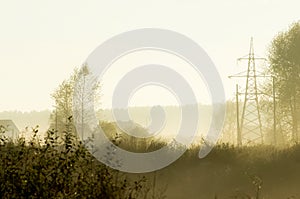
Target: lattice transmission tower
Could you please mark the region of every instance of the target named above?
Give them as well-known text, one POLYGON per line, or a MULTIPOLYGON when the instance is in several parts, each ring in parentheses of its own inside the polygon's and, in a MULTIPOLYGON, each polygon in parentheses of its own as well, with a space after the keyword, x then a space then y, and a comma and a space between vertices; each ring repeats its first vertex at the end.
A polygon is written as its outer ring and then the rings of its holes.
POLYGON ((258 84, 257 79, 259 77, 266 77, 257 73, 256 66, 256 61, 261 60, 266 61, 266 58, 261 58, 255 57, 254 51, 253 40, 251 37, 249 54, 245 57, 237 59, 238 61, 243 60, 247 60, 248 65, 247 66, 247 70, 239 73, 235 75, 229 76, 229 78, 245 78, 246 82, 244 91, 239 91, 238 86, 236 86, 237 120, 237 144, 241 145, 246 142, 247 143, 264 143, 262 128, 262 124, 261 111, 259 101, 259 95, 261 94, 258 88, 258 84), (239 96, 243 96, 241 115, 239 109, 240 108, 239 101, 240 101, 239 96))

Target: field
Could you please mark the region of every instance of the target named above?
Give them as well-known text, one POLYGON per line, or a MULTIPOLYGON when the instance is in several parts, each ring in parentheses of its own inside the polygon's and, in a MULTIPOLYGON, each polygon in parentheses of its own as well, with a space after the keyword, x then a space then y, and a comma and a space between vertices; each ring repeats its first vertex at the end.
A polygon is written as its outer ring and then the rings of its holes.
MULTIPOLYGON (((218 144, 205 159, 198 159, 198 146, 188 149, 182 157, 170 166, 158 171, 142 175, 122 173, 108 168, 100 163, 85 150, 72 134, 64 131, 63 144, 58 144, 58 138, 54 132, 50 131, 43 142, 33 135, 31 141, 27 143, 20 138, 15 144, 1 136, 0 155, 1 159, 0 166, 1 170, 0 187, 1 198, 116 198, 192 198, 256 198, 275 199, 300 198, 299 182, 300 172, 300 146, 296 145, 280 149, 269 146, 236 147, 225 144, 218 144)), ((157 143, 155 148, 160 147, 162 143, 157 143)))
POLYGON ((162 182, 168 184, 168 188, 165 194, 171 198, 225 198, 258 198, 273 199, 300 198, 300 192, 299 188, 300 184, 300 173, 299 169, 300 163, 300 146, 295 146, 281 150, 268 146, 263 146, 236 148, 225 145, 218 146, 205 158, 201 160, 197 158, 197 150, 195 149, 189 151, 180 159, 176 163, 165 169, 157 173, 162 182))

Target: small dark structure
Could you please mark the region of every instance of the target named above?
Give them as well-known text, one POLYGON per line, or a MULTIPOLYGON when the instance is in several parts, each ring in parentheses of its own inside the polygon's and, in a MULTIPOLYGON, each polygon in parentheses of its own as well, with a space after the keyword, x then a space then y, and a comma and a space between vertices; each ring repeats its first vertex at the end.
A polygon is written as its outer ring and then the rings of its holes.
POLYGON ((5 130, 4 136, 6 136, 8 138, 13 139, 13 140, 17 138, 19 134, 19 130, 12 120, 0 120, 0 127, 5 130))

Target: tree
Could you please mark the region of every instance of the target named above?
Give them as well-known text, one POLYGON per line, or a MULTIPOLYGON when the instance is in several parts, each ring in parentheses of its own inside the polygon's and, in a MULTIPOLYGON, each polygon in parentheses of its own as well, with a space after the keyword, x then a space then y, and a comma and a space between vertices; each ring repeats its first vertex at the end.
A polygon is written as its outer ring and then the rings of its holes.
MULTIPOLYGON (((55 102, 55 109, 52 113, 50 118, 51 120, 51 128, 54 129, 58 132, 62 132, 69 128, 71 117, 73 120, 73 111, 80 111, 80 114, 75 114, 82 116, 79 120, 76 117, 76 121, 82 127, 79 133, 82 135, 84 130, 83 130, 87 123, 90 117, 89 111, 85 111, 88 109, 90 110, 90 103, 94 98, 94 92, 100 88, 96 80, 91 73, 87 64, 83 64, 80 70, 75 69, 73 73, 69 79, 63 81, 59 86, 57 90, 51 95, 55 102), (74 91, 77 94, 74 103, 74 91)), ((72 123, 72 127, 74 126, 72 123)))
POLYGON ((279 121, 285 123, 285 127, 287 130, 292 129, 292 139, 297 142, 298 138, 300 100, 300 21, 291 25, 287 31, 279 33, 273 40, 270 47, 269 52, 270 69, 275 78, 276 92, 278 108, 285 121, 279 121))
POLYGON ((93 120, 93 115, 95 107, 95 102, 98 102, 98 92, 100 87, 99 83, 90 70, 88 65, 84 64, 80 70, 79 70, 76 82, 76 85, 74 85, 74 95, 73 102, 74 120, 77 124, 77 126, 81 139, 86 139, 91 137, 94 135, 90 135, 86 132, 91 132, 90 126, 93 124, 98 124, 98 122, 93 120))

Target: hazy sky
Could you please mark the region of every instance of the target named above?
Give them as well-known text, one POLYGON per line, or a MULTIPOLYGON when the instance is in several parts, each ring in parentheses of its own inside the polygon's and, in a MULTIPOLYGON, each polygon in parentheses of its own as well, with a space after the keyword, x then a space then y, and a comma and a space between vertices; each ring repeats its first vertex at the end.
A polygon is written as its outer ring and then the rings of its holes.
POLYGON ((18 1, 14 0, 6 1, 0 0, 0 87, 1 95, 0 111, 7 110, 38 110, 50 108, 54 105, 50 95, 62 80, 67 79, 74 67, 80 66, 94 48, 113 35, 129 30, 146 27, 164 28, 174 30, 186 35, 201 45, 213 60, 219 70, 226 88, 227 96, 230 96, 234 85, 226 77, 236 70, 236 58, 247 54, 250 37, 254 37, 256 51, 259 55, 264 56, 268 45, 277 32, 284 30, 292 23, 300 19, 300 0, 228 0, 224 1, 210 0, 162 0, 84 1, 54 1, 40 1, 36 0, 18 1))

